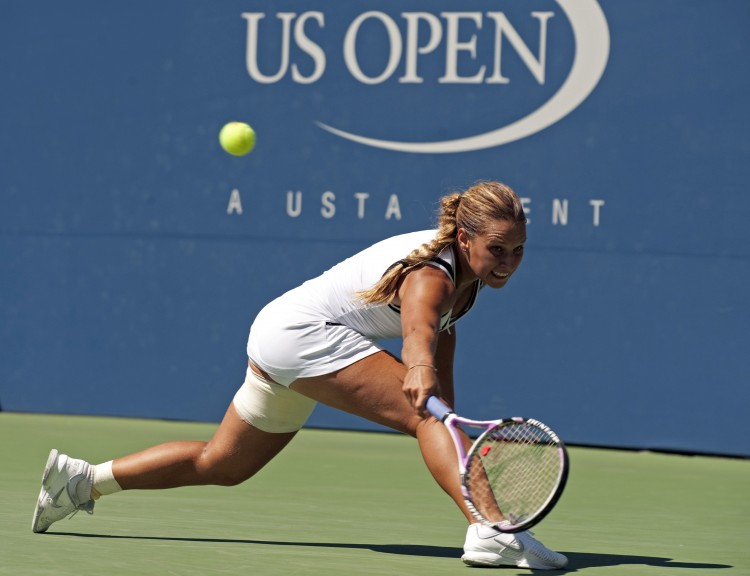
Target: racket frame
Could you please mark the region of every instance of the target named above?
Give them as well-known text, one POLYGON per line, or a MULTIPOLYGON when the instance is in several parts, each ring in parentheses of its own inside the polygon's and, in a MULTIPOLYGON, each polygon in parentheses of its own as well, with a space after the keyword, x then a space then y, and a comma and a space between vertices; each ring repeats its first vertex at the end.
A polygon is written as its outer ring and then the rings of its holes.
POLYGON ((505 533, 516 533, 529 529, 540 521, 553 509, 560 497, 566 484, 569 470, 569 457, 565 445, 556 433, 546 425, 538 420, 530 418, 515 417, 493 420, 475 420, 460 416, 438 398, 431 395, 426 404, 427 411, 444 424, 452 439, 457 455, 462 496, 469 510, 481 523, 505 533), (559 473, 555 488, 550 494, 544 504, 534 515, 515 522, 507 519, 500 523, 485 518, 475 507, 467 483, 467 462, 479 448, 485 438, 499 428, 507 426, 514 423, 527 423, 539 428, 549 435, 555 441, 560 459, 559 473), (462 426, 477 429, 484 429, 472 443, 467 451, 464 446, 460 432, 462 426))

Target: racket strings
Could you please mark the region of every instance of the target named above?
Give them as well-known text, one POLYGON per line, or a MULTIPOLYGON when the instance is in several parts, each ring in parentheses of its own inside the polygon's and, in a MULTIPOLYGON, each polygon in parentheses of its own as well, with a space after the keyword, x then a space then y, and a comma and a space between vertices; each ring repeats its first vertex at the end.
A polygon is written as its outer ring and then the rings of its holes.
POLYGON ((533 516, 543 509, 556 490, 559 483, 562 464, 557 440, 542 429, 527 422, 515 422, 497 428, 485 435, 482 442, 473 447, 466 469, 465 483, 478 514, 492 522, 507 520, 514 524, 523 522, 524 518, 533 516))

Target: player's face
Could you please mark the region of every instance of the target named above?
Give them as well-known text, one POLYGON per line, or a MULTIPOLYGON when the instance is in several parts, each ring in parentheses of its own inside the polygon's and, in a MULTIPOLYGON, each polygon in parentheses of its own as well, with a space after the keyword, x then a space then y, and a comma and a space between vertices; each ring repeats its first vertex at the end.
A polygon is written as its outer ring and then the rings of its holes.
POLYGON ((519 266, 523 258, 524 244, 526 240, 526 224, 505 220, 496 220, 487 230, 484 234, 470 237, 460 228, 457 242, 473 274, 488 286, 494 288, 502 288, 519 266))

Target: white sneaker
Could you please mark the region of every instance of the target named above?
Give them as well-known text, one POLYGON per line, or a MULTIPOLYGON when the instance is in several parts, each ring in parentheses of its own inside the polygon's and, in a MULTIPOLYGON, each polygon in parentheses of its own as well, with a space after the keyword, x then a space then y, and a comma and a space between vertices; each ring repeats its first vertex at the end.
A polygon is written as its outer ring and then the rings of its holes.
POLYGON ((85 461, 71 458, 53 449, 49 455, 42 478, 42 485, 32 523, 32 531, 38 533, 45 532, 51 524, 81 510, 93 515, 94 502, 91 498, 92 477, 93 467, 85 461))
POLYGON ((565 568, 568 561, 565 556, 547 548, 533 537, 531 532, 527 531, 511 534, 507 534, 479 523, 469 525, 462 558, 465 564, 472 566, 497 566, 508 565, 524 568, 544 570, 553 570, 565 568))

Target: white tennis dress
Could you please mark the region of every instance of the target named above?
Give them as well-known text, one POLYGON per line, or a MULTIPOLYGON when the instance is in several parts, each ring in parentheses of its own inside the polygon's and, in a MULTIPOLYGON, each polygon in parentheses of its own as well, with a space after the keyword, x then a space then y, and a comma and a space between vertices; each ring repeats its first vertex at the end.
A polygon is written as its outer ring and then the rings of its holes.
MULTIPOLYGON (((334 372, 383 349, 376 341, 402 337, 399 308, 392 304, 364 304, 355 294, 374 285, 388 269, 421 245, 435 238, 436 230, 426 230, 395 236, 379 242, 341 262, 322 274, 283 294, 262 309, 251 326, 247 347, 248 357, 277 383, 287 386, 299 377, 310 377, 334 372)), ((436 258, 428 263, 442 270, 456 283, 456 261, 453 244, 443 250, 436 258)), ((454 317, 451 310, 441 318, 441 330, 447 329, 473 306, 482 283, 476 281, 468 304, 460 314, 454 317)))

